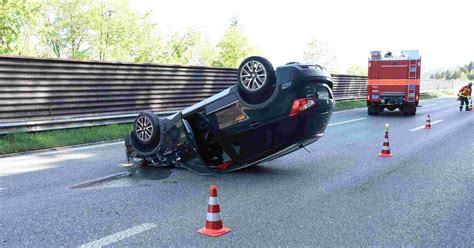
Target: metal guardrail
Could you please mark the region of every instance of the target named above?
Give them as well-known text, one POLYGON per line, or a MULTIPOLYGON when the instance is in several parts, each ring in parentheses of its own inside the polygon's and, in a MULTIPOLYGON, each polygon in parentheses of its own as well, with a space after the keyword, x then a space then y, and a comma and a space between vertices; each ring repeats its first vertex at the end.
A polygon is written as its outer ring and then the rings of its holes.
MULTIPOLYGON (((0 135, 17 131, 34 131, 102 125, 131 122, 138 112, 150 110, 165 115, 175 112, 213 95, 235 84, 237 70, 232 68, 214 68, 210 67, 146 64, 103 62, 0 56, 0 135)), ((366 77, 346 75, 332 75, 335 82, 333 91, 337 100, 356 99, 364 99, 366 92, 366 77)))

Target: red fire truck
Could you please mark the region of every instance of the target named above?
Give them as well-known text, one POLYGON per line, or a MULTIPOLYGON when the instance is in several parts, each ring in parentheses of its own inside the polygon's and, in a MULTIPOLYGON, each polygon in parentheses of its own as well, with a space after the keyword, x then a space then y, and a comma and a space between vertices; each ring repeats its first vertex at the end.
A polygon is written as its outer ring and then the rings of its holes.
POLYGON ((372 51, 369 59, 368 66, 367 99, 368 115, 379 115, 385 108, 392 111, 398 108, 405 115, 415 115, 419 100, 420 86, 420 76, 421 58, 418 50, 408 50, 400 52, 400 55, 393 55, 389 52, 383 55, 381 51, 372 51))

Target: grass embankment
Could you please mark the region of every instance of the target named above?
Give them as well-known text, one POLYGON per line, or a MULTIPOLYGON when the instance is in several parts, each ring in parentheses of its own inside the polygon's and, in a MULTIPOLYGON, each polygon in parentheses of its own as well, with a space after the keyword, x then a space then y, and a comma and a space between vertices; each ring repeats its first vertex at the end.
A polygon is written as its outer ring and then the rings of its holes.
MULTIPOLYGON (((338 101, 336 105, 336 111, 347 110, 358 108, 366 107, 366 101, 365 99, 363 100, 354 100, 342 101, 338 101)), ((453 96, 453 92, 451 91, 442 91, 438 92, 424 93, 420 95, 420 99, 423 100, 442 97, 446 97, 453 96)))
POLYGON ((433 92, 429 93, 425 93, 420 95, 420 99, 422 100, 435 98, 446 97, 454 96, 454 91, 450 90, 446 90, 446 91, 433 92))
MULTIPOLYGON (((132 128, 132 124, 118 124, 114 125, 83 128, 69 129, 37 132, 25 133, 16 133, 0 136, 0 155, 4 154, 21 152, 42 149, 74 145, 113 140, 118 139, 122 139, 132 128)), ((337 102, 336 109, 338 111, 366 107, 366 101, 364 100, 341 101, 337 102)), ((427 99, 448 96, 453 96, 452 92, 433 92, 435 93, 422 94, 420 99, 427 99)))
POLYGON ((4 154, 50 148, 74 145, 90 143, 102 141, 121 139, 132 129, 132 124, 115 124, 115 125, 70 129, 48 131, 25 133, 14 133, 2 136, 0 136, 0 154, 4 154))

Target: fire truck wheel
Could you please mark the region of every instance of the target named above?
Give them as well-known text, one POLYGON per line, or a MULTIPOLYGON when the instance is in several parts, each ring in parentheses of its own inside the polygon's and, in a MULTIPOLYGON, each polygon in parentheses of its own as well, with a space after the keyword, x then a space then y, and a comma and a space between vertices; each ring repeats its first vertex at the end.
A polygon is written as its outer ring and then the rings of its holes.
POLYGON ((416 115, 416 107, 403 107, 401 110, 404 116, 408 116, 410 115, 412 116, 416 115))
POLYGON ((378 107, 371 106, 369 107, 368 108, 368 115, 379 115, 381 111, 382 110, 378 107))

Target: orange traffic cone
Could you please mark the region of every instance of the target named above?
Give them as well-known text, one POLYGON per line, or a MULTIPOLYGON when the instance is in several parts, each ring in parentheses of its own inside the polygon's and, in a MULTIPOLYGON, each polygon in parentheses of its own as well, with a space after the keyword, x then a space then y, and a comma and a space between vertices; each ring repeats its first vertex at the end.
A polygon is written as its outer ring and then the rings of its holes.
POLYGON ((390 153, 389 136, 388 132, 389 124, 386 124, 385 127, 385 133, 383 145, 381 153, 378 155, 381 157, 390 157, 394 155, 390 153))
POLYGON ((217 185, 211 185, 210 192, 208 207, 208 212, 206 218, 205 227, 198 230, 198 234, 199 233, 210 236, 219 236, 227 233, 231 231, 231 229, 223 226, 223 222, 221 216, 219 203, 217 195, 217 185))
POLYGON ((425 129, 431 129, 432 128, 430 120, 430 115, 427 115, 427 118, 425 124, 425 129))

